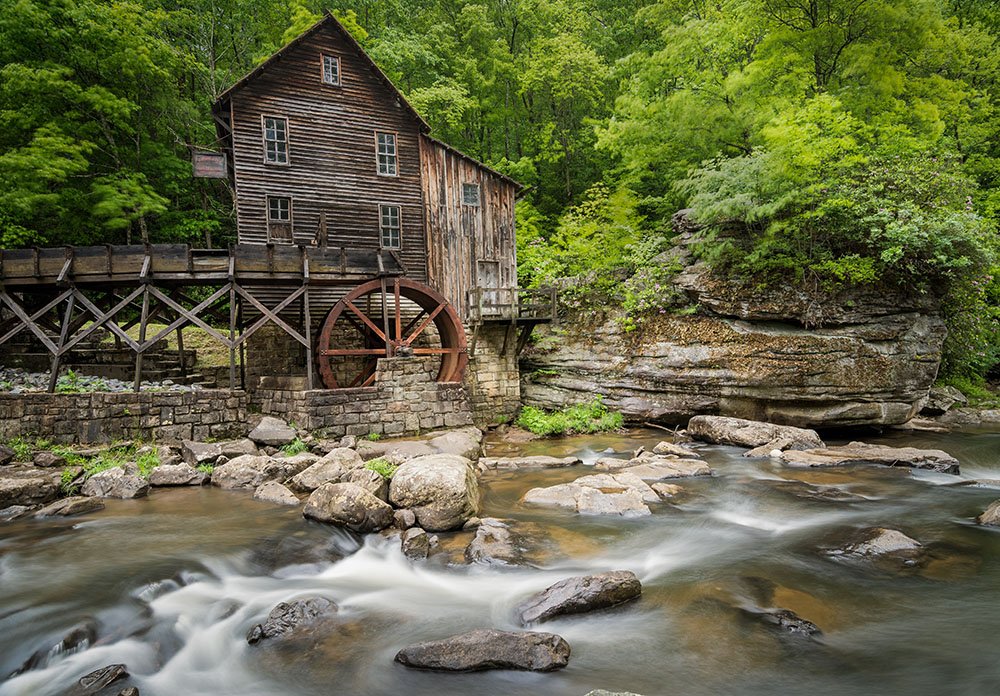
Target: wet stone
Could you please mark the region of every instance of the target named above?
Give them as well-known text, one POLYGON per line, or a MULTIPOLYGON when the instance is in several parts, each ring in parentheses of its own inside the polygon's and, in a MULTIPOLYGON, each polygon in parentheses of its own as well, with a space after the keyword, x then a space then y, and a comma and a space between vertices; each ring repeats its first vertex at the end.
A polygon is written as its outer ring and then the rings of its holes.
POLYGON ((84 514, 104 509, 105 505, 100 499, 84 496, 74 496, 59 500, 46 506, 34 514, 34 517, 39 518, 60 516, 64 517, 84 514))
POLYGON ((404 555, 411 560, 422 560, 427 558, 429 554, 431 546, 429 535, 422 529, 418 527, 412 527, 405 530, 401 535, 401 550, 404 555))
POLYGON ((612 607, 638 598, 642 591, 641 584, 635 574, 629 571, 613 571, 593 575, 572 577, 557 583, 531 597, 517 607, 515 611, 522 625, 545 621, 558 616, 581 613, 612 607))
POLYGON ((57 657, 62 657, 83 651, 95 643, 97 638, 97 624, 92 620, 87 620, 70 629, 57 643, 39 648, 16 670, 10 674, 10 678, 32 670, 46 667, 51 659, 57 657))
POLYGON ((976 522, 981 525, 987 526, 1000 527, 1000 499, 990 504, 983 513, 976 518, 976 522))
POLYGON ((53 468, 60 468, 66 466, 66 461, 64 457, 55 454, 51 452, 39 452, 34 455, 33 464, 38 467, 53 468))
POLYGON ((518 565, 523 564, 523 543, 519 536, 513 531, 509 525, 496 518, 483 518, 476 530, 474 538, 465 549, 464 555, 467 562, 476 564, 497 566, 518 565))
POLYGON ((290 603, 282 602, 273 608, 264 623, 252 626, 247 635, 247 642, 252 645, 263 640, 288 636, 300 629, 314 624, 318 621, 337 612, 337 605, 324 597, 312 597, 294 601, 290 603))
POLYGON ((561 637, 552 633, 529 632, 506 632, 489 629, 481 629, 441 640, 421 643, 405 647, 396 654, 395 661, 412 668, 440 671, 464 672, 505 669, 547 672, 566 667, 570 656, 570 645, 561 637))
POLYGON ((94 696, 110 685, 129 676, 126 666, 122 664, 113 664, 94 671, 82 677, 72 688, 65 692, 64 696, 94 696))

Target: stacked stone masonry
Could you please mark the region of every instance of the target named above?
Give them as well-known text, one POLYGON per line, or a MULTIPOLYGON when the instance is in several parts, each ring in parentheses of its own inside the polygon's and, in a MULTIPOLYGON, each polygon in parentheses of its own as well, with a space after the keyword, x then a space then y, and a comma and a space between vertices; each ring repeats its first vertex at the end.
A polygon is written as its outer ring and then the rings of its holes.
POLYGON ((432 359, 384 358, 379 360, 376 381, 371 387, 333 390, 308 390, 261 387, 253 393, 253 407, 262 413, 279 417, 301 428, 333 437, 348 435, 366 436, 373 433, 389 437, 410 435, 437 429, 472 425, 473 419, 467 390, 463 384, 434 382, 429 373, 432 359))
MULTIPOLYGON (((474 418, 478 426, 489 426, 507 422, 513 419, 520 407, 520 374, 516 351, 517 333, 505 325, 488 325, 480 327, 474 353, 471 357, 466 381, 469 385, 474 418)), ((473 332, 467 328, 467 333, 470 337, 473 332)))
POLYGON ((225 438, 245 434, 248 398, 245 392, 225 390, 201 390, 188 392, 149 392, 58 394, 37 393, 19 394, 0 394, 0 441, 16 437, 41 436, 56 443, 105 443, 117 440, 136 439, 169 443, 185 439, 204 440, 212 438, 225 438))

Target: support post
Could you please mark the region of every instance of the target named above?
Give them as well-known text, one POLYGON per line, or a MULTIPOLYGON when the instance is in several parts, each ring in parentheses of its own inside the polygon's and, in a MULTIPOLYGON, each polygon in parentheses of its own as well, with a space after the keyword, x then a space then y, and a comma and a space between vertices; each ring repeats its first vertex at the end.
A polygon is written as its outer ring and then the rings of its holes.
MULTIPOLYGON (((139 393, 140 389, 144 346, 146 336, 150 297, 149 288, 148 284, 144 286, 143 295, 143 300, 139 330, 138 347, 136 351, 134 381, 134 391, 139 393)), ((112 317, 111 321, 115 321, 112 317)))
MULTIPOLYGON (((230 389, 235 389, 236 381, 236 350, 235 346, 236 332, 236 318, 237 296, 235 284, 235 261, 233 248, 230 245, 229 252, 229 263, 228 270, 230 305, 229 310, 229 383, 230 389)), ((273 261, 273 247, 268 246, 269 260, 269 266, 273 261)))
MULTIPOLYGON (((314 385, 314 348, 311 333, 311 319, 309 285, 309 260, 303 247, 302 256, 303 282, 304 287, 302 300, 303 312, 303 334, 306 340, 307 378, 307 389, 311 391, 314 385)), ((323 221, 325 233, 325 216, 323 221)))
POLYGON ((67 300, 67 306, 63 318, 58 347, 58 349, 53 355, 50 372, 48 388, 48 393, 54 393, 57 383, 62 353, 70 331, 73 310, 75 305, 75 296, 71 294, 67 300))
POLYGON ((183 327, 178 327, 176 331, 177 337, 179 364, 182 376, 186 377, 187 375, 185 352, 183 340, 183 327))

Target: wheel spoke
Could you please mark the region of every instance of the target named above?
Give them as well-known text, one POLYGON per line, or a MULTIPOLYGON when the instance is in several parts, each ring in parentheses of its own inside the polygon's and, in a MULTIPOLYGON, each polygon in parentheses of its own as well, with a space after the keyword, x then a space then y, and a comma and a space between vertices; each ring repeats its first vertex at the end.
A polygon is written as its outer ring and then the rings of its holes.
POLYGON ((350 301, 346 301, 344 305, 348 308, 365 324, 374 331, 374 332, 382 341, 387 341, 385 333, 375 324, 350 301))
POLYGON ((463 349, 455 347, 449 348, 417 348, 413 349, 413 354, 418 355, 434 355, 457 354, 462 353, 463 349))
POLYGON ((435 309, 418 327, 404 342, 403 345, 410 346, 415 339, 416 339, 447 305, 445 303, 441 303, 435 309))
POLYGON ((328 356, 365 356, 384 355, 385 352, 383 348, 366 348, 362 349, 322 349, 318 354, 328 356))

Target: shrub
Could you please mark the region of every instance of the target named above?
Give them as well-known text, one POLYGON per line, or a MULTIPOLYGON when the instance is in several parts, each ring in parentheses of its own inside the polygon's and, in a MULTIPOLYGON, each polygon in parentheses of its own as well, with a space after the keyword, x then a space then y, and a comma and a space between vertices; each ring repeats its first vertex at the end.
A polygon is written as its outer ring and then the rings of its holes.
POLYGON ((388 480, 392 478, 399 466, 400 465, 393 464, 383 457, 379 457, 366 462, 365 468, 381 475, 384 479, 388 480))
POLYGON ((516 421, 517 425, 539 435, 546 436, 594 433, 622 429, 624 422, 622 413, 609 411, 603 402, 603 398, 599 396, 589 404, 578 404, 559 411, 549 412, 529 406, 523 407, 516 421))
POLYGON ((304 452, 308 450, 308 445, 297 436, 292 442, 287 444, 281 448, 281 453, 286 456, 292 456, 304 452))

